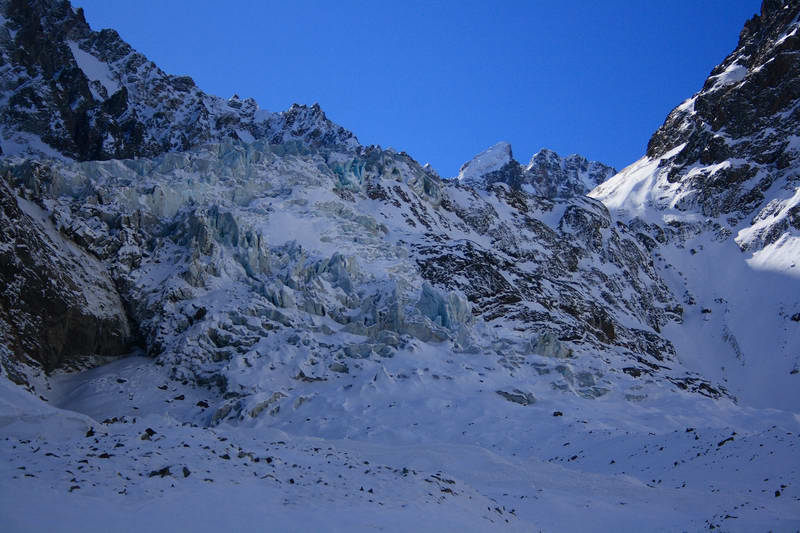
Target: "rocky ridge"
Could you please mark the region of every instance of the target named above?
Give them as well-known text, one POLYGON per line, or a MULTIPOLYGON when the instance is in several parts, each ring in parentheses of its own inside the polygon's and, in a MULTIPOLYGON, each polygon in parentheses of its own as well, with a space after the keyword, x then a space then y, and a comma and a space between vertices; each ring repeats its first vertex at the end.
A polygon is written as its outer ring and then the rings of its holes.
POLYGON ((165 152, 180 151, 208 142, 236 139, 246 142, 263 138, 274 144, 296 141, 309 146, 339 145, 352 149, 359 145, 354 135, 329 121, 319 106, 293 105, 287 112, 273 113, 260 109, 253 99, 234 96, 227 100, 206 94, 198 88, 190 77, 168 75, 122 40, 115 30, 92 31, 80 8, 74 9, 67 0, 4 0, 0 5, 3 23, 0 33, 0 90, 4 96, 0 104, 0 143, 4 154, 24 153, 81 160, 103 160, 115 158, 152 157, 165 152))
MULTIPOLYGON (((164 74, 164 91, 127 99, 146 144, 94 122, 68 134, 6 116, 0 171, 0 420, 2 445, 0 513, 8 530, 102 529, 112 521, 130 528, 248 529, 255 523, 298 525, 297 510, 309 528, 421 530, 584 531, 587 523, 617 529, 706 530, 785 530, 800 524, 797 504, 800 313, 796 281, 788 262, 761 269, 756 248, 741 249, 738 236, 753 215, 707 213, 701 203, 670 203, 659 184, 682 146, 683 123, 659 131, 666 153, 641 160, 584 197, 611 170, 599 164, 542 150, 523 168, 503 142, 463 166, 460 180, 445 180, 404 153, 357 145, 354 137, 327 121, 317 105, 270 115, 237 98, 217 102, 184 145, 181 109, 194 107, 199 90, 181 93, 164 74), (96 132, 111 133, 115 153, 79 148, 96 132), (63 371, 89 366, 128 351, 132 355, 81 373, 63 371), (167 122, 145 118, 154 108, 170 116, 167 122)), ((2 32, 17 40, 26 9, 53 8, 50 22, 82 18, 66 4, 47 2, 6 3, 2 32)), ((49 43, 51 51, 117 73, 90 39, 49 43)), ((770 34, 778 47, 785 31, 772 26, 797 20, 776 15, 780 2, 765 2, 764 14, 743 34, 750 43, 770 34)), ((120 78, 81 67, 91 97, 102 102, 120 78)), ((62 90, 37 65, 19 90, 62 90)), ((789 166, 764 193, 764 202, 782 202, 789 166)), ((45 97, 28 110, 59 117, 58 96, 53 108, 45 97)), ((695 162, 685 169, 683 192, 697 186, 695 162)), ((781 230, 777 243, 792 242, 793 230, 781 230)), ((5 75, 28 69, 4 62, 5 75)), ((762 221, 780 222, 780 209, 762 221)))
POLYGON ((495 183, 504 183, 516 190, 523 189, 530 194, 553 199, 563 199, 584 195, 617 173, 615 169, 596 161, 590 161, 576 153, 563 158, 551 150, 543 149, 533 155, 528 165, 524 166, 514 159, 510 144, 501 142, 479 154, 462 166, 457 178, 461 183, 483 190, 495 183))
MULTIPOLYGON (((140 335, 135 339, 179 378, 217 386, 223 394, 244 398, 235 413, 262 411, 242 408, 267 395, 272 403, 288 396, 290 378, 328 379, 362 367, 380 367, 380 360, 429 343, 445 343, 457 352, 492 352, 509 370, 528 363, 527 354, 540 353, 542 374, 554 370, 558 386, 589 397, 601 396, 614 385, 597 381, 625 366, 628 376, 669 370, 675 351, 658 333, 666 323, 680 319, 680 309, 656 275, 645 250, 598 202, 573 196, 610 169, 575 156, 562 160, 549 151, 537 154, 523 173, 541 197, 519 189, 522 182, 484 177, 477 189, 444 180, 403 153, 359 146, 353 135, 328 121, 318 106, 298 106, 278 115, 260 111, 252 100, 223 100, 203 94, 189 79, 167 76, 110 31, 94 32, 67 2, 4 3, 7 102, 4 111, 8 147, 23 141, 22 149, 6 149, 3 173, 14 189, 7 201, 35 207, 67 239, 100 260, 140 335), (613 353, 617 363, 584 361, 592 370, 577 370, 564 360, 589 349, 613 353), (252 362, 263 368, 287 367, 284 384, 265 391, 252 362), (30 165, 31 149, 56 158, 30 165)), ((96 345, 68 355, 75 361, 89 355, 119 353, 119 346, 96 345)), ((48 370, 56 363, 34 353, 28 359, 48 370)), ((5 356, 6 366, 21 375, 13 363, 24 358, 5 356)), ((225 405, 215 420, 229 416, 225 405)))
MULTIPOLYGON (((61 232, 104 261, 140 331, 145 348, 180 379, 213 385, 237 401, 219 408, 215 421, 231 416, 256 416, 267 406, 296 401, 295 383, 335 379, 348 373, 380 370, 382 360, 441 344, 456 353, 483 353, 509 371, 532 364, 561 388, 593 398, 621 385, 637 388, 631 377, 659 373, 684 384, 686 375, 674 361, 674 348, 658 334, 667 323, 680 320, 680 308, 656 274, 647 252, 625 226, 613 222, 603 204, 582 196, 561 202, 533 196, 498 182, 484 192, 436 177, 404 154, 370 147, 358 155, 333 149, 316 150, 260 141, 249 144, 216 144, 146 160, 71 163, 53 161, 33 176, 27 163, 7 157, 3 171, 23 194, 47 211, 61 232), (600 351, 604 359, 583 356, 600 351)), ((701 390, 718 396, 722 389, 710 386, 701 390)))
POLYGON ((798 32, 800 8, 795 2, 769 1, 763 3, 761 13, 748 21, 741 33, 737 47, 721 64, 714 68, 700 91, 674 109, 648 142, 647 156, 592 193, 610 206, 631 211, 653 207, 655 211, 667 209, 682 213, 696 213, 718 224, 720 233, 733 235, 742 251, 755 251, 797 239, 799 234, 798 202, 800 143, 796 134, 800 118, 800 36, 798 32), (655 180, 641 189, 640 194, 631 194, 631 190, 647 179, 655 180))

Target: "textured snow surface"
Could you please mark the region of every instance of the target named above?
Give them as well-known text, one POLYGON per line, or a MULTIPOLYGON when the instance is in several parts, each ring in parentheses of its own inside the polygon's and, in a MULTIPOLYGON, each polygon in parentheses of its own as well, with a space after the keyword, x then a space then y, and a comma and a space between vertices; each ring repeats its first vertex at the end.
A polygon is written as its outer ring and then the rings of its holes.
POLYGON ((383 374, 313 383, 315 399, 249 425, 202 427, 207 403, 216 400, 208 390, 179 384, 149 358, 134 356, 81 374, 54 376, 45 403, 3 380, 0 384, 0 507, 5 531, 142 531, 194 530, 367 531, 642 531, 702 530, 714 525, 726 531, 790 531, 800 527, 800 491, 797 458, 800 445, 800 421, 788 412, 755 410, 663 389, 660 396, 635 404, 616 394, 594 403, 532 383, 539 401, 524 407, 492 392, 509 378, 493 372, 478 380, 464 372, 465 366, 481 364, 485 356, 454 356, 432 350, 408 356, 429 363, 432 374, 398 380, 409 361, 404 357, 386 365, 383 374))
POLYGON ((659 159, 654 160, 644 157, 627 167, 611 178, 590 191, 589 196, 600 200, 610 209, 619 211, 632 216, 645 217, 651 216, 658 220, 662 215, 659 209, 672 208, 677 200, 673 191, 678 186, 671 186, 661 177, 657 171, 659 165, 662 160, 667 160, 681 151, 685 145, 679 145, 659 159))
MULTIPOLYGON (((584 338, 560 341, 553 322, 532 325, 503 316, 485 317, 458 291, 420 278, 417 249, 458 259, 475 247, 497 254, 521 245, 532 251, 502 276, 536 276, 543 257, 549 270, 539 290, 564 298, 572 284, 588 299, 614 293, 617 336, 651 327, 644 321, 663 307, 644 254, 623 226, 612 227, 602 204, 583 197, 561 203, 510 192, 504 183, 484 192, 432 179, 419 166, 394 153, 303 152, 296 147, 257 143, 208 145, 194 151, 138 160, 51 164, 43 202, 61 232, 79 236, 124 279, 149 345, 159 347, 158 359, 132 357, 83 373, 31 379, 43 401, 4 381, 0 423, 0 491, 13 495, 0 501, 0 514, 11 517, 11 531, 46 529, 84 530, 113 518, 128 529, 218 529, 223 522, 248 531, 262 522, 280 530, 312 531, 322 529, 572 531, 701 529, 712 523, 733 530, 793 528, 799 519, 794 490, 798 420, 792 412, 760 408, 798 405, 789 359, 758 359, 758 337, 738 338, 738 345, 751 368, 764 367, 757 389, 747 389, 747 373, 731 367, 730 330, 738 336, 746 316, 728 312, 712 290, 691 286, 698 303, 686 311, 683 325, 673 324, 678 359, 639 365, 640 353, 584 338), (739 405, 723 395, 714 400, 675 385, 709 376, 741 398, 739 405), (556 271, 560 238, 582 246, 572 273, 556 271), (711 350, 700 353, 692 340, 706 336, 711 350), (620 261, 624 252, 638 259, 634 271, 620 261), (120 213, 139 226, 114 225, 120 213), (706 327, 704 307, 711 306, 714 323, 706 327), (516 242, 506 235, 509 227, 519 228, 516 242)), ((703 269, 702 257, 676 245, 671 262, 703 269)), ((665 280, 681 295, 683 278, 665 268, 665 280)), ((797 340, 773 328, 761 330, 789 346, 797 340)), ((792 333, 788 306, 781 322, 764 322, 792 333)), ((532 299, 517 305, 542 313, 545 306, 532 299)), ((24 204, 44 223, 44 209, 24 204)))
POLYGON ((800 278, 800 241, 800 237, 787 235, 784 234, 774 242, 763 247, 762 249, 755 251, 747 261, 754 269, 772 271, 782 273, 787 273, 795 278, 800 278))
POLYGON ((710 78, 716 81, 711 89, 712 91, 732 84, 738 83, 745 79, 745 78, 748 73, 748 69, 740 64, 732 63, 720 74, 710 78))
POLYGON ((763 210, 765 215, 743 220, 731 232, 725 229, 726 222, 722 217, 715 219, 681 206, 682 197, 694 193, 681 189, 681 183, 669 183, 662 169, 664 160, 668 160, 683 149, 682 144, 658 159, 642 158, 591 192, 591 196, 600 200, 623 219, 650 229, 659 228, 666 241, 654 250, 655 262, 660 274, 675 295, 682 295, 683 323, 666 326, 664 333, 675 345, 680 360, 690 368, 709 378, 721 381, 743 402, 764 407, 770 406, 796 410, 800 404, 800 394, 793 371, 800 366, 800 328, 789 318, 800 310, 797 289, 800 248, 797 236, 787 233, 766 245, 761 237, 785 216, 800 198, 796 189, 777 190, 772 204, 763 210))

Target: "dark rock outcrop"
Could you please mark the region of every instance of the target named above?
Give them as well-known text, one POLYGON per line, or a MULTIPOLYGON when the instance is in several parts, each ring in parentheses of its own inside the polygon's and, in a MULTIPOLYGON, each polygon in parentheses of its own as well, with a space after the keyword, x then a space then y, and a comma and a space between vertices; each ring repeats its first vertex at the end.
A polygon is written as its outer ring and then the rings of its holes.
POLYGON ((514 159, 510 144, 501 142, 481 153, 461 167, 458 179, 463 184, 480 189, 487 189, 496 183, 503 183, 515 190, 523 189, 529 193, 552 199, 565 199, 586 194, 599 184, 616 174, 616 170, 611 167, 576 154, 563 158, 551 150, 542 149, 533 156, 526 167, 514 159))
POLYGON ((683 197, 678 207, 683 210, 697 209, 707 216, 730 216, 735 223, 767 204, 766 191, 775 185, 783 188, 785 179, 797 184, 800 155, 797 133, 800 122, 800 35, 797 28, 800 6, 797 2, 768 0, 763 3, 760 15, 756 15, 746 23, 736 48, 721 64, 714 68, 700 91, 670 113, 666 120, 649 141, 646 155, 652 159, 661 158, 673 150, 680 149, 662 162, 662 171, 683 197))
POLYGON ((131 330, 119 296, 101 263, 59 235, 49 224, 39 206, 17 197, 4 181, 0 181, 0 333, 3 350, 0 354, 0 363, 16 381, 24 381, 24 377, 13 369, 15 361, 30 364, 48 371, 91 355, 118 355, 127 352, 131 338, 131 330))
POLYGON ((336 145, 354 148, 359 146, 355 135, 329 121, 318 106, 293 105, 287 112, 271 113, 259 108, 253 99, 241 99, 236 95, 227 100, 203 93, 189 77, 168 75, 122 40, 114 30, 93 31, 86 22, 81 9, 74 10, 67 0, 3 0, 0 7, 5 22, 0 29, 0 91, 8 97, 0 108, 0 139, 4 155, 24 152, 83 160, 102 160, 116 158, 151 157, 164 152, 182 151, 199 144, 229 139, 247 142, 262 138, 273 144, 295 141, 307 146, 336 145))

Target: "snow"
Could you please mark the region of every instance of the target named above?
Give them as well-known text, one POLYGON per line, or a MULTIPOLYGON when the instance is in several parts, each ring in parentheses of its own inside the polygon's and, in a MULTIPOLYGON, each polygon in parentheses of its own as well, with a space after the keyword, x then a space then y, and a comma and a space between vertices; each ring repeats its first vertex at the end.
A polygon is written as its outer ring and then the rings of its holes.
POLYGON ((477 155, 471 160, 462 166, 458 175, 457 179, 463 183, 473 185, 480 182, 481 177, 487 173, 499 170, 512 160, 512 153, 510 144, 506 142, 499 142, 477 155))
POLYGON ((659 160, 654 160, 644 157, 623 170, 619 173, 591 191, 588 195, 601 201, 610 209, 626 211, 634 216, 643 216, 651 205, 654 186, 659 160))
POLYGON ((695 113, 695 108, 696 96, 693 97, 686 100, 680 105, 676 109, 680 111, 691 113, 695 113))
POLYGON ((755 254, 750 263, 755 267, 789 272, 793 275, 797 275, 796 271, 790 270, 798 258, 796 244, 798 236, 784 233, 776 243, 774 237, 770 237, 774 232, 775 227, 791 228, 792 211, 797 210, 800 203, 800 187, 795 187, 793 191, 790 184, 784 187, 775 186, 771 192, 772 199, 753 219, 751 224, 739 230, 735 238, 736 243, 744 249, 753 251, 755 254))
POLYGON ((773 48, 776 48, 780 46, 788 39, 796 35, 798 30, 798 26, 794 25, 793 29, 791 31, 787 31, 784 35, 777 39, 773 45, 773 48))
POLYGON ((745 79, 748 73, 748 69, 745 67, 734 62, 726 68, 723 72, 718 75, 709 77, 716 80, 710 91, 716 90, 726 86, 738 83, 745 79))
POLYGON ((775 241, 754 252, 747 262, 752 268, 759 270, 772 271, 782 273, 786 273, 795 278, 800 278, 800 236, 783 234, 775 241))
POLYGON ((15 132, 10 136, 4 136, 1 141, 3 156, 19 156, 34 155, 45 158, 58 159, 66 159, 63 155, 42 141, 38 135, 26 132, 15 132))
POLYGON ((300 406, 289 406, 253 425, 204 427, 206 409, 197 403, 216 401, 210 391, 168 379, 168 370, 136 355, 84 373, 54 375, 46 403, 0 379, 0 509, 5 531, 105 531, 112 522, 118 531, 202 531, 272 529, 284 531, 409 531, 640 531, 644 522, 650 531, 699 530, 714 522, 729 531, 792 530, 800 526, 797 452, 800 445, 800 421, 792 413, 749 409, 664 389, 658 398, 632 403, 616 392, 603 401, 585 401, 527 377, 538 402, 528 407, 510 403, 493 392, 511 380, 505 371, 471 375, 466 368, 487 366, 485 355, 455 356, 431 348, 420 354, 407 353, 388 361, 380 376, 344 377, 337 381, 307 384, 312 399, 300 406), (408 381, 396 376, 418 362, 431 368, 408 381), (452 379, 432 379, 431 374, 450 375, 452 379))
POLYGON ((9 28, 8 29, 8 25, 9 19, 1 15, 0 16, 0 26, 7 30, 11 39, 15 39, 18 32, 18 30, 13 30, 9 28))
POLYGON ((246 130, 242 129, 235 130, 237 135, 243 142, 247 143, 251 143, 255 141, 255 139, 251 133, 246 130))
POLYGON ((16 201, 21 210, 33 220, 50 239, 49 253, 62 256, 80 267, 73 272, 77 279, 81 279, 84 283, 78 287, 87 305, 93 309, 97 315, 111 318, 124 313, 121 308, 122 304, 119 299, 111 296, 117 294, 104 290, 98 290, 87 280, 91 280, 95 283, 100 279, 108 288, 113 286, 104 266, 94 257, 87 253, 74 243, 61 235, 50 220, 47 212, 32 202, 17 196, 16 201))
POLYGON ((760 268, 730 240, 719 242, 710 234, 702 232, 678 246, 671 244, 660 247, 657 263, 662 276, 675 294, 691 294, 694 300, 692 304, 684 303, 683 324, 669 324, 663 333, 674 343, 681 362, 698 373, 725 385, 742 404, 762 408, 778 408, 796 411, 800 402, 800 391, 792 371, 800 362, 796 348, 800 346, 800 331, 788 317, 800 311, 800 304, 796 297, 797 278, 784 271, 776 272, 760 268))
MULTIPOLYGON (((713 233, 719 222, 677 207, 692 193, 667 180, 664 163, 685 148, 681 144, 659 159, 642 158, 591 192, 621 219, 681 228, 680 238, 656 245, 650 257, 629 230, 586 197, 559 203, 516 193, 511 204, 507 183, 487 192, 433 180, 392 152, 315 150, 303 145, 304 131, 330 133, 351 150, 358 141, 327 122, 317 106, 276 114, 255 108, 253 123, 220 99, 200 96, 211 116, 229 119, 231 144, 214 144, 149 160, 53 164, 41 185, 52 213, 25 199, 18 204, 53 242, 53 252, 70 256, 98 280, 114 267, 151 342, 164 348, 155 360, 136 353, 85 372, 33 376, 34 395, 0 377, 0 514, 4 531, 218 530, 341 531, 554 531, 797 530, 800 526, 800 408, 797 279, 800 238, 791 227, 776 238, 771 229, 786 226, 800 199, 797 188, 766 194, 772 201, 750 221, 731 223, 735 240, 713 233), (575 290, 612 312, 617 325, 669 338, 677 352, 652 367, 635 367, 640 346, 592 344, 586 337, 562 341, 551 332, 522 327, 529 317, 482 319, 461 291, 422 279, 419 252, 465 257, 464 242, 499 259, 498 279, 534 281, 554 296, 502 309, 556 315, 565 302, 553 287, 575 290), (108 232, 94 246, 107 265, 64 238, 52 222, 65 229, 108 232), (714 400, 678 388, 671 379, 700 377, 731 392, 714 400), (541 257, 555 257, 561 248, 577 258, 568 273, 550 275, 541 257), (682 308, 662 329, 641 311, 658 313, 679 300, 682 308), (603 227, 573 227, 564 215, 569 208, 601 221, 603 227), (618 241, 645 258, 631 269, 620 263, 618 241), (198 384, 203 376, 221 379, 225 393, 198 384), (597 230, 597 250, 586 244, 581 230, 597 230), (284 144, 256 141, 251 131, 284 144), (131 256, 142 266, 130 267, 119 258, 131 256), (667 296, 653 295, 663 279, 667 296)), ((110 64, 67 42, 98 100, 117 92, 126 60, 138 66, 126 79, 131 94, 148 94, 165 79, 156 66, 133 55, 110 64)), ((471 186, 512 161, 511 145, 501 141, 461 167, 458 181, 471 186)), ((197 117, 189 98, 165 116, 173 129, 153 129, 158 145, 180 147, 184 127, 197 117)), ((23 134, 3 143, 4 154, 57 153, 23 134)), ((715 78, 713 91, 743 81, 749 71, 735 62, 715 78)), ((133 99, 135 115, 149 119, 165 111, 165 106, 133 99)), ((602 167, 577 172, 577 185, 593 187, 602 167)), ((730 161, 689 171, 691 177, 742 162, 730 161)), ((580 167, 581 157, 558 158, 562 169, 580 167)), ((87 292, 88 307, 113 303, 87 292)), ((201 140, 222 138, 215 122, 201 140)), ((694 97, 676 109, 694 113, 694 97)))
MULTIPOLYGON (((178 229, 145 245, 119 248, 150 253, 129 279, 138 300, 155 302, 152 321, 166 332, 167 351, 155 360, 137 354, 83 373, 54 375, 35 384, 45 402, 0 379, 0 494, 0 513, 7 530, 105 530, 110 522, 131 531, 253 529, 254 525, 280 530, 487 531, 641 531, 700 530, 712 523, 724 530, 792 530, 800 526, 797 449, 800 444, 795 356, 763 357, 764 347, 800 345, 790 317, 800 310, 791 296, 796 280, 752 268, 732 240, 721 244, 706 233, 662 248, 654 262, 675 295, 692 292, 698 304, 685 306, 684 323, 667 325, 663 332, 679 350, 662 375, 633 377, 622 369, 633 363, 617 349, 543 350, 532 333, 514 333, 531 348, 519 348, 498 334, 520 325, 504 318, 459 329, 471 318, 457 291, 426 292, 413 254, 428 232, 448 236, 441 248, 467 241, 490 251, 499 232, 479 231, 465 224, 455 210, 544 238, 526 243, 519 273, 552 285, 534 262, 570 206, 604 217, 604 208, 586 197, 561 203, 525 197, 531 228, 521 227, 522 211, 503 200, 504 184, 492 193, 443 183, 426 192, 411 168, 375 181, 407 202, 380 201, 363 194, 364 171, 352 153, 305 154, 256 142, 213 145, 149 160, 55 164, 52 204, 63 207, 82 205, 89 189, 105 200, 92 208, 116 215, 133 212, 178 229), (390 332, 404 339, 393 352, 360 357, 358 350, 378 336, 357 328, 370 311, 385 310, 388 299, 412 319, 440 320, 429 327, 430 343, 411 337, 409 324, 390 332), (664 375, 682 377, 687 368, 726 386, 737 398, 708 399, 675 387, 664 375), (199 351, 207 325, 251 343, 239 351, 199 351), (200 371, 224 377, 229 396, 182 379, 200 371), (445 326, 455 339, 468 333, 479 340, 474 346, 436 339, 445 326), (209 323, 178 323, 203 306, 209 323), (532 399, 527 406, 505 400, 513 392, 532 399), (344 308, 351 321, 333 321, 329 312, 344 308), (727 294, 745 280, 752 284, 736 296, 727 294), (205 237, 214 244, 207 253, 195 242, 205 237), (599 391, 596 398, 578 389, 577 382, 599 391), (322 306, 326 313, 297 309, 303 304, 322 306), (346 347, 335 359, 324 347, 346 347), (332 361, 348 370, 325 372, 332 361), (208 265, 219 270, 201 279, 208 265)), ((661 224, 702 219, 673 209, 655 160, 642 159, 592 193, 661 224)), ((579 285, 581 272, 594 267, 616 284, 627 273, 613 262, 593 263, 591 252, 580 259, 576 276, 565 280, 596 296, 610 287, 579 285)), ((633 312, 618 311, 620 325, 647 328, 633 312)), ((504 160, 502 145, 479 163, 490 169, 504 160)), ((45 212, 25 204, 26 210, 44 224, 45 212)), ((627 285, 620 295, 630 302, 637 296, 627 285)), ((384 153, 386 171, 397 161, 384 153)))
MULTIPOLYGON (((108 98, 119 90, 119 85, 107 63, 98 59, 93 55, 81 49, 78 43, 74 41, 65 41, 72 52, 73 56, 79 67, 90 81, 98 81, 106 90, 108 98)), ((94 94, 96 98, 102 100, 97 94, 94 94)))
MULTIPOLYGON (((683 322, 668 324, 662 333, 674 344, 681 364, 723 385, 744 404, 756 407, 796 410, 800 404, 800 393, 792 373, 800 364, 800 332, 787 318, 800 311, 796 288, 800 253, 800 238, 789 229, 770 237, 786 221, 791 209, 800 201, 800 190, 779 180, 766 195, 773 200, 751 219, 745 219, 732 229, 735 239, 719 237, 713 227, 724 227, 725 220, 708 219, 694 209, 675 209, 691 189, 682 189, 682 182, 669 183, 664 162, 682 150, 682 144, 658 159, 642 158, 590 193, 623 220, 637 219, 664 227, 684 227, 683 234, 655 249, 655 266, 675 296, 683 295, 683 322)), ((703 172, 712 175, 715 171, 742 162, 728 159, 722 163, 690 169, 688 176, 703 172)))

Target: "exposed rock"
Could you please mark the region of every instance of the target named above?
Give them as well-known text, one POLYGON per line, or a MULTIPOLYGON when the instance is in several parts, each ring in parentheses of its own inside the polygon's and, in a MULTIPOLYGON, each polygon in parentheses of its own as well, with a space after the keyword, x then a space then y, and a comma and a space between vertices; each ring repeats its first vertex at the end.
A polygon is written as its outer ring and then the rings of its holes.
POLYGON ((509 143, 501 142, 483 152, 462 166, 457 178, 460 183, 478 189, 487 189, 496 183, 504 183, 514 190, 524 189, 530 193, 552 199, 564 199, 585 194, 617 173, 616 169, 598 162, 589 160, 576 154, 563 158, 551 150, 543 149, 533 156, 528 165, 524 167, 514 159, 509 143))
POLYGON ((226 140, 248 142, 261 138, 272 144, 296 143, 301 147, 336 145, 354 149, 359 145, 354 135, 329 121, 317 104, 309 107, 295 104, 285 112, 273 113, 260 109, 252 98, 242 99, 235 95, 228 100, 205 94, 186 76, 167 75, 144 56, 134 50, 113 30, 92 31, 80 10, 74 10, 68 2, 56 0, 9 0, 0 5, 6 20, 0 40, 0 55, 4 66, 0 75, 0 87, 6 96, 0 111, 2 154, 11 155, 25 151, 47 156, 64 156, 79 160, 101 160, 115 158, 151 157, 165 152, 185 150, 203 143, 226 140))
POLYGON ((699 92, 675 108, 649 141, 647 155, 589 193, 635 230, 639 240, 647 247, 660 273, 689 309, 673 307, 674 314, 701 315, 703 327, 687 323, 671 337, 684 361, 703 361, 695 367, 713 381, 725 382, 724 388, 693 379, 675 379, 676 386, 712 397, 731 392, 747 401, 769 402, 770 406, 793 409, 797 399, 787 375, 797 360, 797 340, 792 332, 765 317, 792 315, 800 308, 796 293, 800 252, 800 146, 797 135, 800 114, 800 3, 780 0, 766 0, 759 13, 746 23, 735 50, 712 72, 699 92), (689 339, 699 336, 712 341, 701 348, 689 339), (742 298, 747 294, 759 294, 758 298, 742 298), (769 383, 768 389, 754 384, 769 383))
MULTIPOLYGON (((51 34, 54 59, 68 65, 89 89, 82 102, 91 107, 112 98, 103 83, 118 83, 127 93, 126 117, 154 117, 153 108, 164 112, 163 121, 142 122, 143 133, 110 151, 86 152, 71 133, 49 142, 65 157, 102 159, 132 154, 138 158, 79 162, 64 159, 32 164, 29 159, 6 155, 0 163, 16 194, 24 193, 112 279, 148 353, 170 369, 171 377, 218 389, 225 401, 207 414, 211 424, 254 417, 297 402, 302 393, 283 403, 292 387, 320 387, 318 380, 334 381, 363 371, 385 381, 403 380, 382 368, 386 359, 416 352, 425 342, 452 353, 481 353, 509 371, 532 363, 558 387, 589 399, 606 393, 622 367, 641 366, 679 381, 684 372, 662 328, 681 321, 680 306, 654 265, 647 228, 618 223, 603 204, 581 193, 612 170, 574 155, 565 159, 543 150, 524 168, 515 161, 509 145, 500 143, 462 168, 462 181, 443 180, 402 152, 357 146, 354 138, 328 121, 318 106, 294 108, 282 115, 265 114, 238 96, 225 102, 204 95, 186 78, 167 77, 110 33, 92 33, 76 12, 61 8, 41 14, 47 0, 32 6, 33 15, 9 11, 9 28, 30 19, 29 46, 51 34), (92 85, 77 65, 86 53, 108 66, 109 78, 92 85), (191 126, 180 121, 201 102, 204 110, 191 126), (127 64, 134 59, 148 76, 145 80, 127 64), (158 95, 147 80, 158 80, 158 95)), ((60 97, 33 102, 37 113, 59 115, 60 97)), ((55 83, 38 56, 25 59, 47 87, 55 83)), ((8 121, 9 128, 33 132, 19 116, 8 121)), ((3 50, 12 55, 23 45, 6 40, 3 50)), ((96 123, 91 131, 103 136, 112 130, 96 123)))
POLYGON ((524 406, 530 405, 536 402, 536 400, 532 393, 527 393, 518 389, 513 389, 512 393, 500 390, 496 391, 498 395, 502 396, 504 398, 510 402, 517 403, 524 406))
POLYGON ((48 372, 58 367, 77 363, 89 356, 119 355, 128 351, 132 338, 132 331, 120 298, 102 263, 69 241, 57 232, 41 207, 17 195, 0 179, 0 308, 0 327, 4 345, 9 351, 8 357, 0 354, 0 362, 5 368, 16 362, 35 364, 48 372))
POLYGON ((721 64, 714 68, 700 91, 674 109, 649 141, 646 158, 630 167, 592 194, 612 206, 635 210, 638 202, 658 208, 671 208, 715 218, 728 231, 737 231, 736 242, 743 250, 756 251, 787 238, 800 235, 796 222, 800 199, 796 193, 800 187, 797 169, 800 164, 800 150, 793 140, 800 120, 800 63, 796 60, 800 50, 800 34, 797 30, 800 7, 796 2, 776 2, 764 1, 761 12, 746 23, 736 48, 721 64), (621 184, 641 181, 652 178, 653 186, 635 202, 622 196, 621 184), (651 161, 653 169, 644 170, 651 161))

